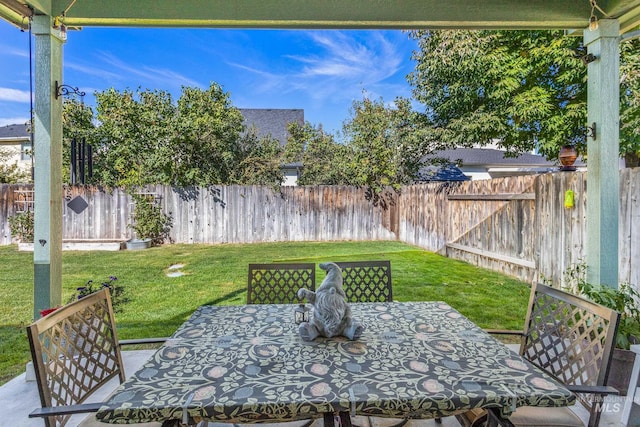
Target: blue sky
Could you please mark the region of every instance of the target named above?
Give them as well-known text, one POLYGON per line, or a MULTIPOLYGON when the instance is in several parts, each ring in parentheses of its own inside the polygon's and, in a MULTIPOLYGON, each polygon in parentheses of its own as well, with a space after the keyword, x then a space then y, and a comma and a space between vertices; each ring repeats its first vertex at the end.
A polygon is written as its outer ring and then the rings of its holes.
MULTIPOLYGON (((85 103, 94 106, 93 93, 113 87, 118 90, 143 88, 168 90, 176 100, 182 86, 205 88, 214 80, 230 95, 233 105, 240 108, 304 108, 305 120, 315 125, 322 124, 325 130, 331 132, 339 131, 344 120, 348 118, 352 101, 363 99, 363 90, 371 98, 392 102, 396 96, 410 97, 411 89, 405 77, 415 66, 410 56, 416 45, 402 31, 354 30, 277 30, 86 28, 80 31, 69 31, 64 50, 64 82, 86 92, 85 103)), ((25 122, 29 116, 29 35, 0 20, 0 125, 25 122)))

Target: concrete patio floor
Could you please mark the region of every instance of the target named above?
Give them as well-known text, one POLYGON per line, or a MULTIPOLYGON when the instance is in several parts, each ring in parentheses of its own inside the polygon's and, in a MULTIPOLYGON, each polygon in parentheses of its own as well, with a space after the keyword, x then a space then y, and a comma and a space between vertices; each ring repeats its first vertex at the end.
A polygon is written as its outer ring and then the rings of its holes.
MULTIPOLYGON (((3 411, 0 420, 0 426, 23 427, 41 427, 45 424, 42 419, 31 419, 27 416, 32 410, 40 406, 37 388, 35 381, 27 381, 24 373, 0 387, 0 407, 3 411)), ((600 422, 600 427, 625 426, 620 421, 621 412, 625 401, 625 397, 612 397, 607 403, 600 422)), ((123 351, 125 373, 132 373, 140 366, 153 354, 154 350, 123 351)), ((410 423, 417 427, 454 427, 459 426, 454 417, 443 418, 441 425, 432 420, 424 420, 410 423)), ((92 397, 92 401, 101 401, 117 386, 118 382, 115 378, 92 397)), ((637 421, 628 425, 632 426, 640 426, 640 407, 635 406, 631 419, 637 421)), ((87 415, 76 415, 66 426, 75 427, 87 415)), ((581 405, 577 404, 574 409, 581 418, 585 419, 588 415, 581 405)))

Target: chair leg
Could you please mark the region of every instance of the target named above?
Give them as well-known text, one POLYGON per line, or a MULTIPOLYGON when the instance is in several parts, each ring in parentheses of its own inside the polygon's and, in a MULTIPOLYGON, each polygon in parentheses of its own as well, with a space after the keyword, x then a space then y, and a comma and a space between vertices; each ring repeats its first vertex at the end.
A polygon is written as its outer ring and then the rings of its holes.
POLYGON ((324 416, 324 427, 335 427, 334 414, 332 413, 325 413, 324 416))
POLYGON ((488 409, 487 412, 488 416, 487 417, 487 427, 515 427, 508 419, 504 419, 499 416, 496 409, 488 409))
POLYGON ((352 427, 351 418, 349 413, 347 412, 340 412, 339 414, 341 427, 352 427))

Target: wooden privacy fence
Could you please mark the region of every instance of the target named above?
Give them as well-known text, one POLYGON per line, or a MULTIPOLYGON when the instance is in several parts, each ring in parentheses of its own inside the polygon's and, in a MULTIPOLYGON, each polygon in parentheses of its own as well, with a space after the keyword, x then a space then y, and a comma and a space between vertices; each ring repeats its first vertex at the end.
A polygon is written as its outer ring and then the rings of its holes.
MULTIPOLYGON (((465 182, 457 184, 430 184, 405 188, 399 202, 400 212, 400 240, 484 267, 503 272, 526 281, 550 280, 554 284, 561 284, 568 268, 585 261, 586 215, 586 173, 574 172, 558 172, 547 174, 465 182), (568 190, 573 192, 574 207, 564 207, 565 195, 568 190)), ((640 287, 640 185, 640 168, 620 170, 619 253, 619 280, 640 287)))
MULTIPOLYGON (((237 186, 176 188, 157 186, 146 189, 156 195, 163 208, 174 219, 170 238, 177 243, 239 243, 296 241, 398 240, 530 281, 547 279, 560 284, 565 270, 585 259, 584 246, 586 223, 586 172, 559 172, 542 175, 513 177, 457 183, 435 183, 405 186, 400 193, 388 196, 381 205, 372 203, 363 189, 346 186, 326 186, 282 187, 280 193, 263 186, 237 186), (567 208, 564 204, 567 189, 574 192, 574 207, 567 208)), ((63 238, 67 240, 127 240, 133 236, 129 225, 133 206, 130 197, 121 190, 106 191, 95 187, 75 186, 64 190, 61 195, 68 201, 80 195, 88 202, 88 208, 78 215, 63 203, 63 238)), ((636 262, 640 257, 640 169, 625 169, 620 172, 619 258, 620 281, 639 286, 640 271, 636 262)), ((30 186, 0 185, 0 244, 12 243, 6 217, 13 215, 20 204, 15 202, 30 190, 30 186)))
MULTIPOLYGON (((367 240, 397 240, 397 210, 374 206, 367 200, 365 191, 354 187, 332 186, 297 187, 283 187, 281 192, 275 192, 270 187, 254 186, 229 186, 205 188, 174 188, 162 186, 146 187, 145 191, 154 194, 165 212, 172 216, 173 224, 170 235, 172 241, 178 243, 240 243, 293 241, 367 240)), ((95 187, 75 186, 64 190, 61 196, 68 202, 78 196, 83 197, 89 206, 78 215, 63 202, 63 240, 126 240, 133 237, 130 227, 133 204, 130 196, 121 190, 108 191, 95 187)), ((17 190, 22 190, 24 186, 0 185, 0 224, 2 233, 0 243, 9 245, 11 238, 7 218, 16 212, 15 203, 17 190)))

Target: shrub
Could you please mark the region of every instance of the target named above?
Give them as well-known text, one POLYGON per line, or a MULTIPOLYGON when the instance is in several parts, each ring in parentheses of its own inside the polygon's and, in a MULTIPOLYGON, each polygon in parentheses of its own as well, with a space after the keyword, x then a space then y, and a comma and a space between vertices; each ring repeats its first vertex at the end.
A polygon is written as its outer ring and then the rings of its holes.
POLYGON ((11 235, 22 242, 33 242, 34 236, 34 215, 33 211, 24 211, 9 217, 8 219, 11 235))
POLYGON ((118 282, 116 276, 109 276, 109 279, 103 282, 99 285, 96 285, 93 280, 89 280, 84 286, 78 287, 68 302, 73 302, 100 290, 103 288, 108 288, 110 292, 113 310, 117 312, 121 311, 123 304, 127 303, 130 300, 124 295, 125 291, 124 287, 118 282))
POLYGON ((162 208, 155 200, 154 196, 150 194, 145 194, 133 193, 132 197, 135 203, 133 214, 133 223, 128 226, 134 230, 137 239, 152 239, 153 244, 161 244, 167 238, 172 225, 172 217, 162 212, 162 208))
POLYGON ((617 311, 621 314, 620 321, 616 338, 616 347, 628 350, 631 344, 637 344, 640 337, 640 293, 628 283, 623 283, 616 289, 606 285, 595 285, 591 284, 586 281, 586 264, 580 263, 573 266, 569 267, 565 273, 565 278, 569 278, 567 282, 573 289, 573 292, 585 297, 590 300, 606 307, 617 311))

